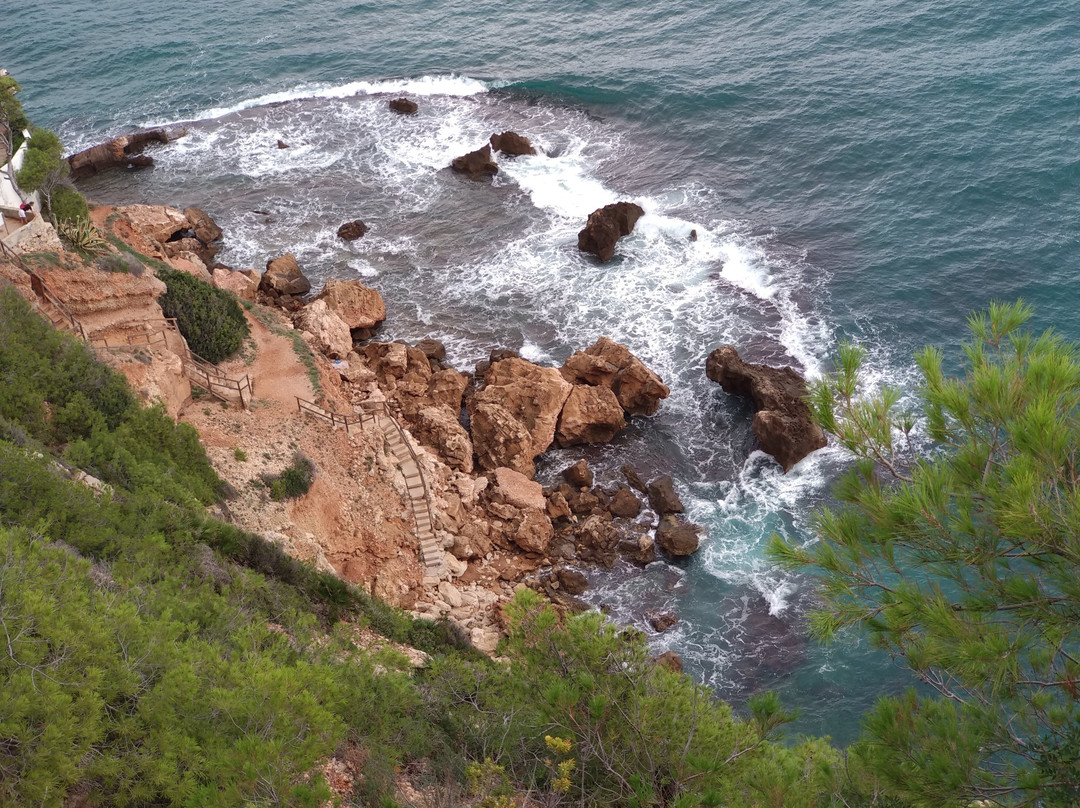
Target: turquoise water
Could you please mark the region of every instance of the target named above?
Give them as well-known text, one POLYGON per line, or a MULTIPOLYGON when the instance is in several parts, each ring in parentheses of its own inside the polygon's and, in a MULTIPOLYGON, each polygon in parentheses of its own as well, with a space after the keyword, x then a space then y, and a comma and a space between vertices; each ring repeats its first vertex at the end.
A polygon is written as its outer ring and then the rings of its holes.
MULTIPOLYGON (((282 249, 295 251, 313 278, 362 277, 382 291, 389 306, 388 338, 442 337, 457 365, 466 367, 500 344, 553 363, 605 333, 627 343, 662 374, 675 391, 657 418, 635 421, 625 435, 588 455, 607 475, 628 458, 648 472, 668 471, 710 538, 690 563, 594 574, 593 600, 639 626, 646 608, 675 608, 684 620, 655 643, 681 652, 694 673, 737 702, 759 688, 776 687, 805 713, 799 728, 849 739, 874 694, 906 685, 902 669, 852 642, 825 650, 804 641, 801 618, 813 595, 806 582, 768 569, 760 546, 773 531, 808 541, 807 516, 845 460, 833 449, 816 454, 786 476, 752 447, 747 410, 703 379, 704 355, 730 341, 754 360, 796 363, 812 376, 826 369, 838 336, 866 340, 876 380, 911 386, 914 347, 959 342, 966 313, 994 299, 1026 298, 1037 306, 1038 322, 1080 339, 1074 286, 1080 269, 1080 5, 1074 2, 737 2, 718 4, 615 2, 549 3, 519 9, 500 3, 236 1, 230 4, 101 1, 37 5, 0 22, 0 64, 21 79, 30 115, 79 147, 140 124, 188 121, 189 137, 156 152, 154 171, 105 177, 86 187, 100 201, 148 201, 203 205, 226 227, 226 262, 255 266, 282 249), (577 256, 573 236, 588 211, 615 198, 638 198, 648 212, 613 264, 600 268, 577 256), (504 127, 529 134, 548 154, 504 164, 494 188, 462 183, 441 168, 504 127), (332 237, 338 222, 359 215, 374 228, 351 247, 332 237), (405 91, 422 101, 416 120, 385 113, 385 97, 405 91), (294 148, 272 148, 280 136, 294 148)), ((560 453, 541 473, 549 476, 574 453, 560 453)))

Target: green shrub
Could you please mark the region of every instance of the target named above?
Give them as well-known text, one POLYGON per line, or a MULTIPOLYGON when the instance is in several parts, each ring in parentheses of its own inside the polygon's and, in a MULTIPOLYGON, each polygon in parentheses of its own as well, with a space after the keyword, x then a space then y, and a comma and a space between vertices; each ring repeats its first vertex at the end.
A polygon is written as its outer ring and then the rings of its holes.
POLYGON ((167 286, 167 293, 158 300, 165 316, 176 318, 179 329, 187 340, 191 350, 208 361, 217 363, 235 354, 249 335, 249 328, 241 308, 233 295, 209 285, 186 273, 172 269, 158 268, 157 273, 167 286))
POLYGON ((24 191, 33 192, 43 188, 50 180, 50 176, 57 178, 63 174, 67 167, 62 158, 63 148, 58 136, 51 130, 35 128, 28 143, 22 166, 16 175, 16 182, 24 191))
POLYGON ((284 470, 276 477, 269 477, 264 480, 270 489, 271 497, 276 501, 295 498, 306 494, 309 490, 314 477, 314 466, 311 461, 298 452, 294 457, 293 463, 284 470))
POLYGON ((89 218, 84 217, 76 219, 56 219, 56 228, 59 236, 67 247, 83 256, 92 255, 99 255, 108 251, 108 244, 100 230, 93 225, 89 218))
POLYGON ((49 215, 57 225, 66 222, 71 222, 88 219, 89 212, 85 196, 69 185, 60 184, 52 190, 50 204, 49 215))

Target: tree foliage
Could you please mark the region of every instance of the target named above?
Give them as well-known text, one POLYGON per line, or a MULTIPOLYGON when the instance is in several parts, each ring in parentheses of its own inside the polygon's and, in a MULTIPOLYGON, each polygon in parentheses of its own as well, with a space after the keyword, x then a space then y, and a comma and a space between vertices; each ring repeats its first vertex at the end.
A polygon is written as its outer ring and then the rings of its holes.
POLYGON ((971 341, 964 346, 962 374, 946 375, 942 350, 930 346, 916 356, 922 375, 921 412, 901 412, 897 390, 864 391, 861 348, 841 345, 838 371, 814 387, 810 404, 819 422, 857 457, 853 470, 835 487, 840 505, 817 514, 818 544, 799 549, 774 538, 770 551, 779 562, 820 575, 825 606, 814 617, 815 632, 827 639, 852 626, 866 630, 876 645, 903 658, 937 697, 912 692, 899 699, 883 699, 865 721, 866 748, 878 771, 906 798, 919 805, 962 805, 979 798, 1005 804, 1075 805, 1080 797, 1080 443, 1080 348, 1051 331, 1036 336, 1027 329, 1029 306, 996 304, 969 319, 971 341), (932 444, 922 451, 909 437, 917 424, 924 425, 932 444))
POLYGON ((158 300, 166 317, 175 317, 179 328, 194 352, 210 362, 216 363, 228 358, 238 351, 250 332, 242 310, 235 297, 227 292, 209 285, 187 273, 163 267, 157 269, 158 277, 165 282, 168 291, 158 300))

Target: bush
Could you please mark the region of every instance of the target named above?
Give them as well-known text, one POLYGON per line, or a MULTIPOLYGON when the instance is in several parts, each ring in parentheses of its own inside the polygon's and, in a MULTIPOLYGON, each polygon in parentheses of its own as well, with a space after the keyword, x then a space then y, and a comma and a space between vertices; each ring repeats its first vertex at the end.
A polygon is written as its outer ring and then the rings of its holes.
POLYGON ((50 180, 50 176, 60 177, 65 171, 67 167, 62 158, 63 148, 58 136, 50 130, 37 128, 28 142, 23 164, 16 176, 16 182, 24 191, 33 192, 43 188, 50 180))
POLYGON ((275 501, 295 498, 306 494, 310 488, 314 475, 314 466, 311 461, 297 452, 292 463, 278 477, 265 479, 270 490, 271 496, 275 501))
POLYGON ((186 273, 176 270, 158 267, 157 276, 166 283, 167 291, 159 300, 165 316, 177 319, 179 329, 194 352, 208 361, 217 363, 235 354, 249 335, 249 328, 242 309, 231 294, 211 286, 186 273))
POLYGON ((89 211, 85 197, 71 186, 62 184, 54 188, 51 195, 49 214, 56 224, 85 220, 89 218, 89 211))
POLYGON ((108 252, 109 248, 108 244, 101 232, 93 224, 89 219, 84 217, 79 219, 68 219, 64 220, 56 219, 57 231, 61 239, 67 247, 83 256, 98 255, 108 252))

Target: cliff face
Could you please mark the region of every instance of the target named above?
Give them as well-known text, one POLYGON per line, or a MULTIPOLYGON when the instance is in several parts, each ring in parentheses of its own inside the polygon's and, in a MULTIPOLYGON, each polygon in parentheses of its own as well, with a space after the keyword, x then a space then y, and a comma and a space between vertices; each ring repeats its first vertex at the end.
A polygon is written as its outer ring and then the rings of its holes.
POLYGON ((96 334, 152 320, 162 320, 163 314, 157 300, 166 290, 165 284, 147 271, 137 275, 121 272, 108 272, 95 268, 67 268, 45 267, 36 270, 51 291, 65 303, 77 319, 81 321, 89 334, 96 334))

